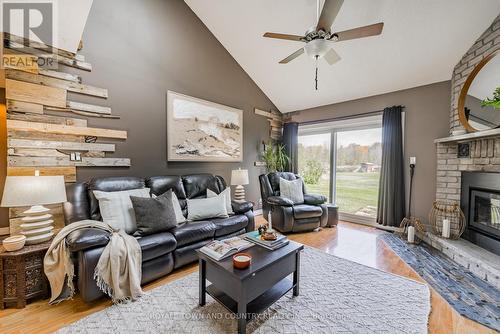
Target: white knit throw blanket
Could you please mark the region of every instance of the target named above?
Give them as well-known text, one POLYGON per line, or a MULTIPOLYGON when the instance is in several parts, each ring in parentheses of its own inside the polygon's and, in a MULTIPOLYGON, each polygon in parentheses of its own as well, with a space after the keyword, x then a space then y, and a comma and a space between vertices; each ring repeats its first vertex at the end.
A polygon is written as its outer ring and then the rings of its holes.
POLYGON ((137 299, 143 293, 140 285, 142 272, 142 255, 140 246, 135 238, 122 231, 116 231, 107 224, 99 221, 84 220, 65 226, 54 238, 44 258, 44 270, 50 284, 52 293, 49 303, 56 304, 64 300, 71 299, 74 294, 73 280, 74 276, 74 266, 65 239, 68 234, 76 230, 89 227, 101 229, 111 233, 110 239, 99 259, 94 274, 98 287, 112 298, 114 303, 137 299))

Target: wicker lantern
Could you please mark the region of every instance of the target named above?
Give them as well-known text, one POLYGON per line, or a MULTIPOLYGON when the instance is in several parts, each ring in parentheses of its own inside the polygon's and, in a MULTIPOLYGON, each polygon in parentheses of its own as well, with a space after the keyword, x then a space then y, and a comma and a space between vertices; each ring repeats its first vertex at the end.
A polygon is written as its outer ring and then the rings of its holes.
POLYGON ((450 239, 459 239, 464 232, 466 226, 465 217, 462 211, 457 203, 451 203, 439 201, 434 201, 433 206, 429 214, 429 220, 432 226, 434 234, 441 236, 443 228, 443 220, 447 218, 450 222, 451 229, 450 230, 450 239))

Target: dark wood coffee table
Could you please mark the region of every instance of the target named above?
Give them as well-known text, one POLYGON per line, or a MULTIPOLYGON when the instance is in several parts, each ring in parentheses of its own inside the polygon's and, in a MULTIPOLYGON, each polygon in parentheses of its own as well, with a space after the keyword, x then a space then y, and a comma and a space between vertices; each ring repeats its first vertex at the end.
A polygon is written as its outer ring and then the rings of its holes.
POLYGON ((235 314, 238 321, 238 333, 245 333, 247 321, 254 319, 257 315, 265 310, 293 288, 293 296, 299 296, 300 254, 304 247, 302 244, 290 241, 288 245, 274 251, 268 250, 260 246, 256 245, 244 251, 252 256, 252 263, 248 269, 240 270, 233 268, 232 257, 217 262, 202 252, 197 251, 199 259, 199 306, 205 305, 207 293, 229 310, 235 314), (293 281, 286 277, 293 273, 293 281), (211 281, 211 285, 206 286, 206 280, 211 281))

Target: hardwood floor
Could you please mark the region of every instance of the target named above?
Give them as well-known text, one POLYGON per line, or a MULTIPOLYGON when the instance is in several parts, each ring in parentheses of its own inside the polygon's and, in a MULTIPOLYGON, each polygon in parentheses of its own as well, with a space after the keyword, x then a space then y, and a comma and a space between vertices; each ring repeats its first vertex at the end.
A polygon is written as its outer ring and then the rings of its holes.
MULTIPOLYGON (((321 231, 289 235, 290 239, 343 258, 419 281, 424 281, 387 246, 376 237, 381 233, 387 233, 374 228, 349 223, 341 222, 338 227, 321 231)), ((77 295, 73 300, 63 302, 59 305, 49 306, 47 300, 37 301, 20 310, 12 308, 0 311, 0 333, 50 333, 60 328, 92 313, 99 311, 111 305, 110 301, 103 299, 91 305, 86 305, 77 295)), ((429 320, 429 333, 457 333, 469 334, 492 333, 496 332, 461 316, 451 308, 443 298, 431 288, 431 304, 432 308, 429 320)), ((149 290, 177 279, 193 272, 197 271, 197 264, 192 264, 146 286, 144 290, 149 290)), ((257 223, 262 222, 262 218, 258 216, 257 223)))

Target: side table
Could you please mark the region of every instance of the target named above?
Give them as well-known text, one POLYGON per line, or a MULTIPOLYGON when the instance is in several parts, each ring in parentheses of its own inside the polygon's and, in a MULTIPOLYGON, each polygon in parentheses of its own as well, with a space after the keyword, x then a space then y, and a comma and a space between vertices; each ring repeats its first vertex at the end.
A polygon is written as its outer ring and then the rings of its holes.
POLYGON ((334 204, 327 204, 328 216, 327 227, 333 227, 337 226, 339 217, 338 212, 338 206, 334 204))
POLYGON ((43 270, 43 260, 51 241, 38 244, 26 246, 20 250, 12 252, 8 252, 0 245, 0 310, 10 305, 14 305, 18 308, 24 308, 28 300, 38 297, 44 298, 49 298, 49 287, 48 282, 43 270))

